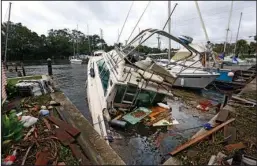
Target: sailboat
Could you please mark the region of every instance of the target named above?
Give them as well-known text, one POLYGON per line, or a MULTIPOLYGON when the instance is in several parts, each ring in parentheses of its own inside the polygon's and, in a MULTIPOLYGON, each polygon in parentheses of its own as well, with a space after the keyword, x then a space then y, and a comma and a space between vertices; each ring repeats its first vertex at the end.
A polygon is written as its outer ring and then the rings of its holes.
MULTIPOLYGON (((75 45, 73 42, 74 55, 69 57, 70 63, 73 64, 83 64, 88 62, 88 60, 89 56, 87 55, 79 55, 78 52, 78 43, 76 39, 76 41, 77 55, 75 52, 76 48, 75 50, 75 45)), ((77 29, 78 31, 78 27, 77 25, 77 29)))

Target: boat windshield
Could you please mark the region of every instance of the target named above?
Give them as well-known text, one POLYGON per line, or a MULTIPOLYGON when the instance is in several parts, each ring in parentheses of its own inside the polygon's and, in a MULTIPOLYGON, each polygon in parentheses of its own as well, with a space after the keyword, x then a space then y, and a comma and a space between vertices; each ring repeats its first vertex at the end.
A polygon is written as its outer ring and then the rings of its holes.
POLYGON ((110 76, 110 73, 108 67, 107 67, 105 62, 103 58, 96 62, 97 64, 98 69, 99 73, 99 76, 101 80, 102 86, 104 91, 104 95, 106 95, 110 76))

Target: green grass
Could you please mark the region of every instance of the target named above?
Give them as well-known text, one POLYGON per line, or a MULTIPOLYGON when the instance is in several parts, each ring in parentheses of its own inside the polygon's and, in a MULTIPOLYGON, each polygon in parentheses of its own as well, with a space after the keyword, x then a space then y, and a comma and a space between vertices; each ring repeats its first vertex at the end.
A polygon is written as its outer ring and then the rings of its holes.
POLYGON ((34 76, 20 77, 11 78, 7 79, 7 84, 11 84, 14 85, 18 83, 18 81, 23 80, 37 80, 42 79, 42 76, 40 75, 34 75, 34 76))

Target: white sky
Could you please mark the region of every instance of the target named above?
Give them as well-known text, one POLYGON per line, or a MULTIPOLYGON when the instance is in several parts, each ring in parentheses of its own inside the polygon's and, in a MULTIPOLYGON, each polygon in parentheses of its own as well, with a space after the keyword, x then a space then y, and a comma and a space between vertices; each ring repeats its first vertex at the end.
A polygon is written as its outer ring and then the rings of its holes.
MULTIPOLYGON (((66 28, 75 29, 78 23, 79 30, 87 35, 87 23, 89 26, 89 34, 100 34, 100 28, 103 29, 103 36, 108 45, 112 45, 117 40, 118 30, 121 31, 122 26, 132 1, 12 1, 11 21, 16 23, 20 22, 31 30, 36 32, 40 35, 43 34, 47 35, 48 29, 59 29, 66 28)), ((194 1, 171 1, 171 10, 176 3, 179 3, 172 16, 171 33, 176 36, 181 35, 187 35, 193 37, 195 43, 206 43, 204 34, 196 8, 194 1)), ((198 1, 209 38, 212 42, 219 43, 223 43, 225 39, 231 1, 198 1)), ((239 35, 239 39, 253 40, 248 37, 256 34, 256 2, 252 1, 234 1, 233 10, 228 41, 235 41, 240 14, 240 12, 243 12, 242 20, 239 35)), ((152 1, 146 11, 138 26, 142 30, 148 28, 155 28, 162 29, 168 17, 168 1, 152 1)), ((120 39, 122 43, 128 38, 136 23, 148 2, 149 1, 135 1, 120 39)), ((8 6, 10 1, 2 1, 2 22, 7 20, 7 14, 8 6)), ((156 38, 150 42, 157 47, 157 42, 156 38)), ((138 34, 138 28, 137 27, 132 37, 138 34)))

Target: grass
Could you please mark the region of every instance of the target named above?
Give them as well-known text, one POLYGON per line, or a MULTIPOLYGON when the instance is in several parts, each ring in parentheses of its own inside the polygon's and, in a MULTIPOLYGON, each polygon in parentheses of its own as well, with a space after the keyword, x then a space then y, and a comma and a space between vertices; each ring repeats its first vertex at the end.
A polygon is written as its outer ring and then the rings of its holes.
POLYGON ((34 76, 20 77, 11 78, 7 79, 7 84, 11 84, 14 85, 18 83, 18 81, 23 80, 37 80, 42 79, 42 76, 40 75, 36 75, 34 76))
POLYGON ((65 162, 66 165, 79 165, 79 163, 77 159, 73 156, 71 151, 70 148, 66 147, 62 145, 60 146, 59 157, 59 161, 61 161, 65 162))
MULTIPOLYGON (((247 146, 244 150, 244 154, 257 158, 257 152, 256 150, 257 146, 256 141, 257 143, 256 132, 257 128, 256 123, 256 117, 257 115, 256 108, 248 108, 243 105, 239 105, 235 107, 235 112, 230 112, 228 119, 235 118, 235 121, 230 124, 232 126, 236 128, 237 134, 236 140, 233 142, 236 143, 242 142, 247 146)), ((211 139, 202 141, 177 154, 176 157, 181 160, 183 164, 192 165, 206 165, 210 159, 211 155, 217 155, 218 152, 221 152, 228 156, 233 155, 236 151, 231 152, 227 152, 224 148, 224 144, 220 143, 224 140, 223 129, 215 133, 215 140, 213 143, 211 139), (187 154, 188 150, 193 151, 198 154, 192 157, 187 154)), ((250 91, 243 93, 241 97, 246 98, 256 99, 256 91, 250 91)))

